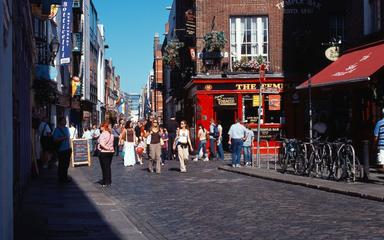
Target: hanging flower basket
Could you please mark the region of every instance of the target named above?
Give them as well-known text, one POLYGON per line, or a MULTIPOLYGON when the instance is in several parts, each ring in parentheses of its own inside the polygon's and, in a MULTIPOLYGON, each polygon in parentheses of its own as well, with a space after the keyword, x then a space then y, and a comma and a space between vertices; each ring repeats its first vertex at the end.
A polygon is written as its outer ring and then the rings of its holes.
POLYGON ((235 61, 232 66, 234 71, 241 72, 259 72, 260 70, 261 65, 265 64, 265 70, 268 71, 269 69, 269 63, 265 61, 265 60, 262 56, 258 56, 258 57, 254 59, 248 60, 244 58, 239 61, 235 61))
POLYGON ((184 47, 184 43, 175 41, 176 42, 169 42, 164 49, 163 56, 163 63, 172 67, 170 68, 179 67, 180 63, 179 50, 180 48, 184 47))
POLYGON ((224 48, 227 41, 225 37, 225 35, 223 31, 217 32, 219 31, 213 31, 208 33, 204 36, 205 48, 206 52, 211 52, 220 51, 224 48))

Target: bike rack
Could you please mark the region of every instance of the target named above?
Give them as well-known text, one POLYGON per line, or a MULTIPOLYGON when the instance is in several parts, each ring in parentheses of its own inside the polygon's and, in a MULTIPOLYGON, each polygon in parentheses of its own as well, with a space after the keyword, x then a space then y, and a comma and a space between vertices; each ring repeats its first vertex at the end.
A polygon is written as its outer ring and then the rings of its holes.
MULTIPOLYGON (((266 146, 260 147, 260 150, 265 149, 267 150, 267 168, 269 171, 270 167, 270 162, 273 161, 274 163, 274 169, 277 170, 278 152, 279 148, 280 150, 280 145, 276 146, 270 146, 268 141, 266 140, 260 140, 260 144, 262 142, 266 142, 266 146), (271 159, 271 151, 269 151, 273 149, 273 154, 272 158, 274 159, 271 159)), ((261 169, 261 157, 260 157, 258 162, 256 163, 259 169, 260 167, 261 169)))

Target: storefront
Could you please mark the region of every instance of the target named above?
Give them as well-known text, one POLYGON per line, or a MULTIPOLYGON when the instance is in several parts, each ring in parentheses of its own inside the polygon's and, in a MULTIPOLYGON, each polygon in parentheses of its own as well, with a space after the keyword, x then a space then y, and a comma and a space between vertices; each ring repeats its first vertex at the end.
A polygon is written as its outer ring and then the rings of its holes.
POLYGON ((326 117, 326 123, 328 127, 327 135, 329 140, 333 140, 341 137, 345 137, 351 139, 358 155, 362 159, 363 148, 364 142, 369 144, 371 164, 375 164, 376 148, 374 147, 373 130, 376 122, 382 118, 381 110, 384 106, 384 62, 382 58, 384 55, 384 44, 377 44, 347 52, 341 57, 314 76, 310 80, 303 83, 297 89, 307 90, 311 86, 314 115, 313 121, 316 122, 316 115, 322 115, 326 117))
POLYGON ((282 94, 284 91, 284 79, 280 76, 266 76, 266 80, 262 80, 261 85, 258 74, 250 74, 242 77, 215 78, 206 76, 192 78, 191 84, 187 85, 189 96, 193 103, 194 118, 192 121, 192 128, 196 130, 201 123, 208 130, 211 118, 220 122, 223 127, 224 149, 228 150, 228 131, 231 125, 238 119, 250 124, 257 137, 258 110, 260 103, 262 108, 261 115, 261 140, 267 140, 272 146, 276 137, 277 137, 284 122, 282 102, 282 94), (262 92, 262 98, 259 97, 260 85, 262 92))

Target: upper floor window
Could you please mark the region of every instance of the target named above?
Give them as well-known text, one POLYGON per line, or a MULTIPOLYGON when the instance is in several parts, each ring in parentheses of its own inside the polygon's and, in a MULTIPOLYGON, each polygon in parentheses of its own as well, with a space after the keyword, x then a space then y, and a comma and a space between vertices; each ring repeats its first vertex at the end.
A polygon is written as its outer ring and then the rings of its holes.
POLYGON ((364 34, 370 34, 381 30, 383 26, 383 15, 382 17, 383 12, 382 8, 383 8, 381 0, 365 0, 364 3, 364 34))
POLYGON ((268 62, 268 45, 269 41, 268 22, 268 17, 264 16, 262 17, 230 17, 230 35, 231 57, 232 62, 237 61, 254 59, 261 55, 268 62))
POLYGON ((344 39, 344 33, 345 27, 344 20, 344 16, 340 15, 331 15, 329 19, 329 35, 330 33, 329 39, 344 39))

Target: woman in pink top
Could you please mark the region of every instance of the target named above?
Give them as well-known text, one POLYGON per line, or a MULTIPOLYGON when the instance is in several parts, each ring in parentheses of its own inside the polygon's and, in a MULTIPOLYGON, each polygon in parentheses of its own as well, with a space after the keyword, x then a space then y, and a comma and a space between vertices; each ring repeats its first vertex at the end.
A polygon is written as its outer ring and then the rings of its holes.
POLYGON ((114 137, 112 133, 108 123, 104 122, 101 126, 101 130, 102 132, 98 140, 98 148, 100 152, 99 157, 100 164, 102 171, 102 178, 103 179, 98 182, 104 187, 106 187, 111 185, 111 164, 114 152, 114 147, 113 145, 114 141, 114 137))

